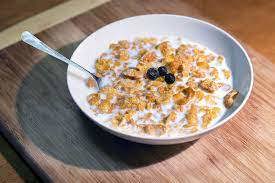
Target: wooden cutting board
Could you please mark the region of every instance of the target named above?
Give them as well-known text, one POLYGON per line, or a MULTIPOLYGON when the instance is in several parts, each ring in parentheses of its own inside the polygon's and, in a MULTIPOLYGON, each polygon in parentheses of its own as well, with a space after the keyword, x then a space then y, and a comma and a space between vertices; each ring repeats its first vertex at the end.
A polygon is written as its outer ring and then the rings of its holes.
MULTIPOLYGON (((231 120, 227 124, 210 134, 196 141, 179 145, 165 146, 150 146, 129 142, 116 137, 100 129, 84 116, 74 103, 67 88, 66 79, 66 66, 24 44, 20 42, 0 51, 0 131, 41 178, 46 181, 65 182, 220 182, 274 182, 274 142, 271 137, 274 130, 275 114, 275 100, 274 96, 275 80, 275 65, 247 45, 246 48, 253 63, 255 78, 252 94, 244 108, 231 120)), ((69 57, 82 39, 104 25, 119 19, 135 15, 151 13, 168 13, 190 15, 208 20, 192 10, 183 1, 137 1, 117 0, 111 2, 40 33, 38 37, 43 40, 69 57)))

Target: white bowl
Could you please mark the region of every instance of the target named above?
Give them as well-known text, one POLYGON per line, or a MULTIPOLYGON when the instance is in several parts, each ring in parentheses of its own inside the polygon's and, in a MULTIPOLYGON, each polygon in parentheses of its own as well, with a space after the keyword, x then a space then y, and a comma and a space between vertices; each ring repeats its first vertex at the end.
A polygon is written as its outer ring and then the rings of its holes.
POLYGON ((220 120, 210 127, 192 134, 185 135, 178 137, 145 137, 126 134, 122 133, 115 129, 109 128, 106 124, 93 120, 93 114, 86 100, 91 91, 86 86, 84 80, 88 77, 86 74, 71 66, 68 67, 67 78, 68 87, 73 99, 79 107, 94 123, 113 134, 120 137, 131 141, 148 144, 153 144, 160 145, 181 143, 194 140, 199 138, 224 124, 235 115, 245 104, 251 92, 253 83, 253 69, 250 59, 242 46, 230 35, 221 29, 207 22, 192 18, 183 16, 162 14, 154 14, 152 15, 147 15, 132 17, 117 21, 101 28, 86 38, 78 47, 74 52, 71 59, 81 65, 94 71, 94 65, 97 57, 108 48, 109 44, 118 40, 127 39, 132 39, 136 37, 157 36, 168 36, 170 35, 183 37, 191 41, 199 43, 207 47, 218 54, 224 55, 229 66, 232 71, 233 79, 233 88, 237 89, 240 93, 233 107, 226 111, 220 120))

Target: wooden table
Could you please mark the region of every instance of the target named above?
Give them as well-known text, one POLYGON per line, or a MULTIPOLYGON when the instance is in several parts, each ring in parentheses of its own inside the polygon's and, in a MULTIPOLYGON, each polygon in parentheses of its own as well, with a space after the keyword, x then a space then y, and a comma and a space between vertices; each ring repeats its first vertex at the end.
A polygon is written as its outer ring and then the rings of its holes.
POLYGON ((88 120, 80 111, 74 103, 69 94, 66 83, 66 65, 55 61, 51 58, 27 46, 20 42, 0 51, 0 104, 0 131, 8 140, 38 175, 45 181, 68 182, 168 182, 232 182, 274 182, 274 173, 272 165, 274 161, 274 142, 271 135, 274 130, 275 114, 275 100, 274 96, 275 80, 275 60, 275 24, 274 1, 220 1, 216 0, 204 1, 186 1, 172 0, 168 1, 154 0, 114 0, 97 8, 44 31, 37 36, 69 57, 81 40, 102 26, 119 19, 140 14, 155 13, 170 13, 191 16, 207 20, 221 27, 235 35, 245 46, 248 51, 253 63, 255 74, 255 81, 252 94, 247 104, 230 122, 212 133, 194 142, 179 145, 167 146, 150 146, 128 142, 113 136, 100 129, 88 120))

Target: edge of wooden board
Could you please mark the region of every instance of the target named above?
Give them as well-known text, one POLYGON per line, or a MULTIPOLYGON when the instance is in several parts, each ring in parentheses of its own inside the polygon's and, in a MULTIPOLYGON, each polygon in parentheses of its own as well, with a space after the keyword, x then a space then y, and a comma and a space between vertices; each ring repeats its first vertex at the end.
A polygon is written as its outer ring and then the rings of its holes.
POLYGON ((27 30, 35 34, 40 32, 46 29, 63 22, 71 18, 83 13, 87 11, 103 4, 111 0, 71 0, 61 4, 40 13, 24 20, 0 32, 0 50, 13 44, 21 40, 20 36, 23 31, 27 30))

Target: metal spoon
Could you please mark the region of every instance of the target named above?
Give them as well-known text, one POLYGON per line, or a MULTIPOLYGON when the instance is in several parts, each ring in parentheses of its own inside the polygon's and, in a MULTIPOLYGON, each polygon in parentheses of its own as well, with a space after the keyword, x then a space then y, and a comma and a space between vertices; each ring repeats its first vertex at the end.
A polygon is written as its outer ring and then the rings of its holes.
POLYGON ((64 56, 48 46, 43 42, 29 32, 28 31, 24 31, 21 35, 21 37, 22 41, 34 47, 39 50, 44 52, 58 59, 83 71, 87 73, 93 77, 97 84, 98 89, 100 85, 101 78, 97 77, 96 75, 92 73, 88 70, 84 68, 80 65, 70 60, 64 56))

